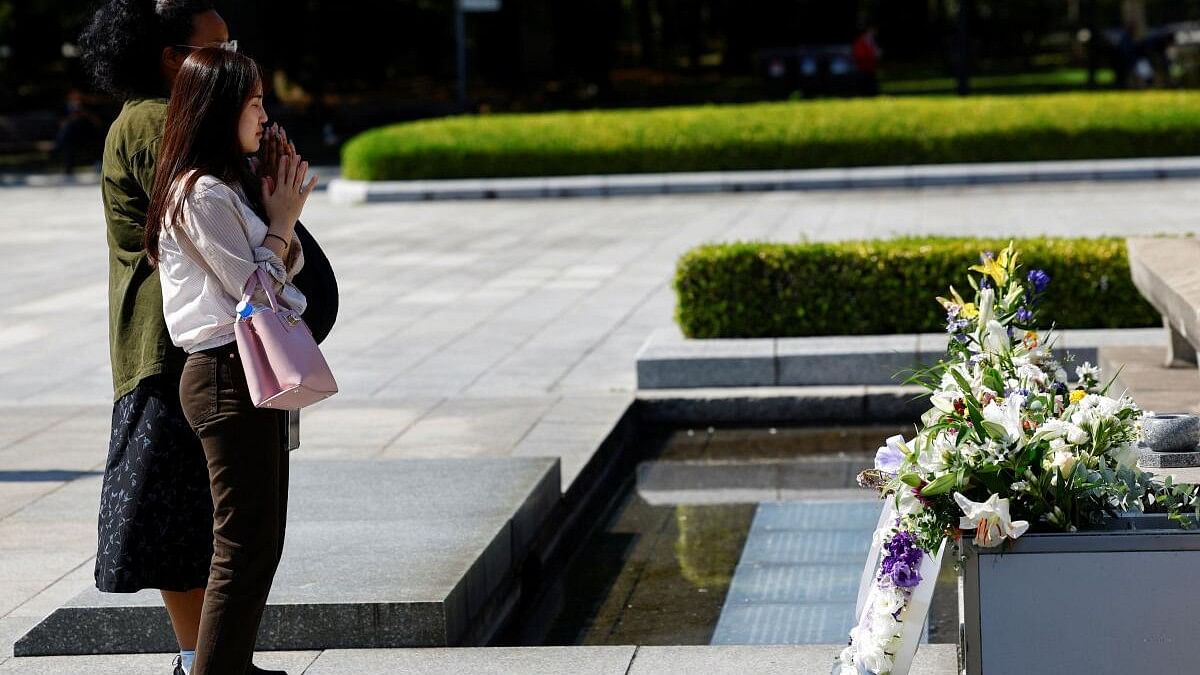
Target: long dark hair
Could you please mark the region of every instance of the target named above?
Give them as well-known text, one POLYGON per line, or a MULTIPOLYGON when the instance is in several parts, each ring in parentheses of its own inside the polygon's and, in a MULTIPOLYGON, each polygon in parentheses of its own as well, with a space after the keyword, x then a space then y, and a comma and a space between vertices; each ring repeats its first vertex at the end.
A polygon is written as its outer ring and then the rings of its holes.
POLYGON ((161 228, 174 226, 181 215, 184 202, 201 176, 210 175, 230 185, 239 185, 255 211, 262 215, 261 184, 251 172, 238 138, 239 121, 245 106, 262 82, 261 72, 254 60, 246 56, 219 48, 203 48, 196 50, 185 60, 177 77, 170 98, 162 143, 158 156, 154 182, 144 230, 144 245, 151 264, 157 264, 159 251, 158 242, 161 228), (176 182, 189 171, 194 171, 178 193, 173 188, 176 182))
POLYGON ((80 36, 84 64, 97 88, 122 99, 166 96, 167 92, 160 68, 161 53, 164 48, 187 44, 194 31, 194 20, 197 15, 215 9, 212 0, 108 0, 99 6, 80 36))

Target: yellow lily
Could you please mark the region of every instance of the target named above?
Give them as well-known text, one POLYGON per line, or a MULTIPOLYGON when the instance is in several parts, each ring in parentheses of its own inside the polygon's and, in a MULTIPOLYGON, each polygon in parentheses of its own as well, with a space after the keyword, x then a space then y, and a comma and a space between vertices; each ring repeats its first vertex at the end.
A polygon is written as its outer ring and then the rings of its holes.
POLYGON ((1003 287, 1007 282, 1010 269, 1015 266, 1018 255, 1013 249, 1014 245, 1012 242, 996 256, 985 259, 982 264, 972 266, 968 269, 987 275, 992 278, 998 287, 1003 287))
POLYGON ((959 316, 966 319, 972 319, 978 316, 978 309, 975 304, 966 302, 956 290, 953 286, 949 287, 952 299, 937 296, 937 301, 948 311, 953 307, 957 306, 959 309, 959 316))

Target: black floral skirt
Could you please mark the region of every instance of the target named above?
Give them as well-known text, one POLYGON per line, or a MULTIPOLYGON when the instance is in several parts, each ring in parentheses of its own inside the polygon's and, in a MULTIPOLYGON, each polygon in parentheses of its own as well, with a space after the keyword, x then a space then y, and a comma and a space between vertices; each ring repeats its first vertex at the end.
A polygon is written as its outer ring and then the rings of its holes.
POLYGON ((105 592, 130 593, 149 588, 181 592, 206 587, 213 548, 213 509, 205 456, 201 445, 185 419, 179 400, 179 375, 157 375, 142 380, 134 391, 119 399, 114 406, 111 437, 100 502, 95 580, 98 589, 105 592))

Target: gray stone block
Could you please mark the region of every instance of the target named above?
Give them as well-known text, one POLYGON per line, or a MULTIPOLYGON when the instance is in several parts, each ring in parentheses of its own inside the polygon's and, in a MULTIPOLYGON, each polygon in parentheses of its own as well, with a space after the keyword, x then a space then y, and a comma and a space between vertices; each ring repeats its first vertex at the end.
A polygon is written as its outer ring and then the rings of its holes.
POLYGON ((866 386, 865 399, 865 419, 871 423, 898 422, 902 423, 915 422, 920 419, 920 415, 929 409, 928 394, 924 388, 916 386, 884 385, 866 386))
POLYGON ((783 188, 785 184, 785 172, 777 171, 736 171, 732 172, 724 172, 724 190, 731 192, 752 192, 775 191, 783 188))
POLYGON ((681 194, 690 193, 694 194, 720 192, 726 190, 726 181, 724 172, 714 171, 712 172, 692 172, 667 174, 664 179, 665 192, 669 194, 681 194))
MULTIPOLYGON (((343 647, 430 646, 458 644, 472 618, 512 576, 514 568, 527 556, 535 532, 556 507, 558 486, 557 459, 421 460, 358 462, 296 462, 293 466, 287 545, 260 631, 259 648, 280 650, 343 647)), ((19 640, 13 649, 20 655, 66 654, 169 650, 175 644, 157 593, 147 592, 132 595, 102 594, 91 588, 54 613, 19 640)))
POLYGON ((894 188, 911 186, 912 177, 911 167, 903 166, 896 167, 866 167, 849 169, 847 178, 849 187, 856 188, 894 188))
POLYGON ((1196 350, 1200 350, 1200 272, 1193 263, 1200 252, 1200 242, 1193 239, 1173 238, 1130 238, 1127 243, 1131 275, 1135 285, 1142 294, 1160 313, 1179 337, 1190 343, 1196 350))
POLYGON ((336 650, 325 652, 305 671, 306 675, 343 675, 349 673, 364 675, 400 673, 419 673, 423 675, 459 675, 465 673, 476 675, 560 675, 566 673, 577 675, 625 675, 636 650, 634 646, 592 646, 588 647, 514 647, 435 649, 336 650))
POLYGON ((1098 162, 1096 166, 1096 179, 1102 181, 1150 180, 1161 177, 1157 159, 1127 159, 1125 160, 1110 160, 1098 162))
POLYGON ((1095 163, 1087 160, 1081 161, 1054 161, 1038 162, 1034 168, 1034 180, 1041 182, 1087 181, 1096 179, 1097 168, 1095 163))
POLYGON ((1158 158, 1157 165, 1160 175, 1164 178, 1191 178, 1200 177, 1200 161, 1192 157, 1178 157, 1174 158, 1158 158))
POLYGON ((978 168, 959 165, 937 165, 925 166, 917 165, 911 167, 909 173, 910 185, 914 187, 944 187, 966 185, 970 184, 978 168))
POLYGON ((569 176, 547 177, 545 181, 546 195, 553 197, 597 197, 606 195, 604 176, 593 175, 595 176, 569 176))
MULTIPOLYGON (((428 200, 430 196, 426 181, 399 181, 393 182, 367 183, 365 195, 367 203, 407 202, 428 200)), ((331 185, 330 190, 332 195, 335 185, 331 185)))
POLYGON ((510 179, 488 179, 483 182, 484 194, 485 198, 508 199, 530 199, 541 198, 549 196, 545 178, 512 178, 510 179))
POLYGON ((810 170, 798 170, 782 171, 781 189, 790 190, 810 190, 839 189, 852 187, 851 176, 852 169, 814 169, 810 170))
POLYGON ((776 384, 775 345, 772 339, 697 340, 673 340, 655 333, 639 352, 637 358, 637 376, 639 389, 690 388, 732 386, 768 386, 776 384))
POLYGON ((433 200, 470 200, 483 199, 487 196, 488 190, 483 179, 455 179, 453 180, 436 180, 426 181, 424 187, 427 198, 433 200))
POLYGON ((862 386, 825 386, 825 387, 693 389, 689 390, 663 390, 639 392, 638 409, 644 420, 663 424, 698 425, 733 423, 742 424, 816 424, 861 423, 870 420, 866 416, 865 398, 866 388, 862 386))
POLYGON ((625 175, 617 175, 603 176, 604 193, 609 196, 633 196, 661 194, 665 192, 664 174, 627 174, 625 175))
POLYGON ((1138 455, 1137 463, 1139 467, 1148 468, 1187 468, 1200 467, 1200 451, 1178 452, 1160 452, 1152 450, 1143 446, 1139 446, 1137 451, 1138 455))
POLYGON ((917 341, 914 335, 889 335, 804 338, 781 338, 776 341, 776 352, 779 372, 777 384, 784 386, 883 384, 895 382, 898 375, 903 380, 906 371, 917 365, 917 341))

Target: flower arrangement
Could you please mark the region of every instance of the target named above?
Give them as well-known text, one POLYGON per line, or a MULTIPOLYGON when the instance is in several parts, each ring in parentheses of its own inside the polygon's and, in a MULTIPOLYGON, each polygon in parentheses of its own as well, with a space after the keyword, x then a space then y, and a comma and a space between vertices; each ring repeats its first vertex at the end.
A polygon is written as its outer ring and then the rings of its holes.
POLYGON ((1074 380, 1067 372, 1071 357, 1059 361, 1053 354, 1054 332, 1038 330, 1039 302, 1052 280, 1036 268, 1021 275, 1018 253, 1011 244, 998 254, 984 253, 967 278, 974 293, 969 301, 952 287, 949 298, 937 298, 947 313, 948 350, 942 362, 910 379, 930 390, 930 406, 912 440, 894 436, 876 453, 875 469, 860 475, 860 483, 877 489, 893 503, 897 520, 881 532, 885 554, 858 625, 851 632, 851 642, 838 659, 840 675, 890 674, 911 590, 921 579, 911 573, 947 539, 957 541, 969 534, 975 546, 996 547, 1031 531, 1073 531, 1094 526, 1123 512, 1161 509, 1185 524, 1200 514, 1200 502, 1195 487, 1154 482, 1135 465, 1142 413, 1129 396, 1110 396, 1111 381, 1102 386, 1098 368, 1086 362, 1074 368, 1074 380))

